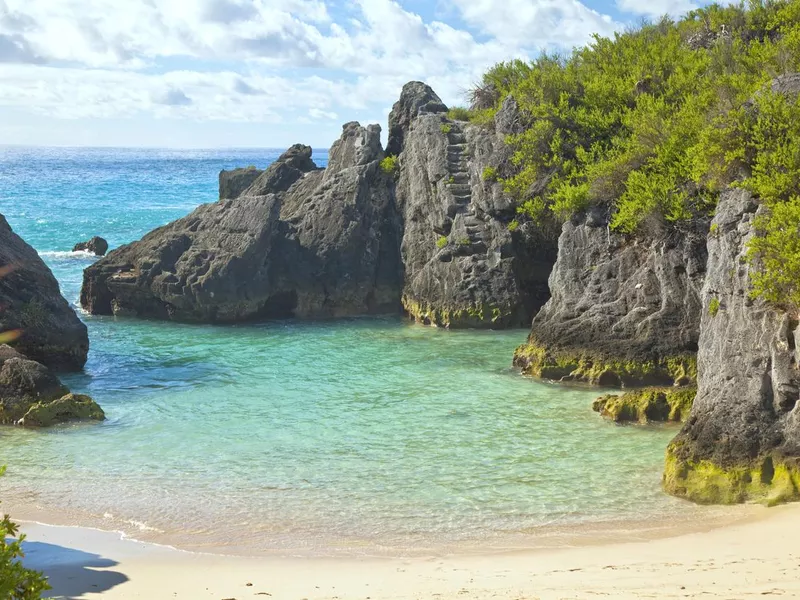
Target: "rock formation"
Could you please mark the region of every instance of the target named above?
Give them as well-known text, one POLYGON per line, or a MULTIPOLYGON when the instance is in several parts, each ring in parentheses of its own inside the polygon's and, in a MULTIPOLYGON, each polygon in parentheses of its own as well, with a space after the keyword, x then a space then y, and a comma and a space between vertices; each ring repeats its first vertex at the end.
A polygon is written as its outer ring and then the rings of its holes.
POLYGON ((593 410, 599 413, 604 417, 619 423, 631 422, 645 424, 653 422, 681 422, 688 418, 697 390, 692 386, 665 388, 649 388, 634 390, 621 395, 605 395, 595 400, 593 404, 593 410))
POLYGON ((427 85, 415 81, 406 86, 390 117, 389 154, 396 157, 396 172, 384 165, 379 126, 344 125, 342 137, 331 147, 327 169, 318 169, 311 159, 311 147, 296 144, 265 170, 245 169, 220 174, 220 202, 201 207, 188 216, 148 234, 142 240, 118 249, 85 271, 81 305, 93 314, 113 314, 208 322, 225 322, 282 317, 315 318, 402 311, 401 298, 407 310, 421 322, 454 327, 503 327, 525 325, 548 297, 546 280, 555 258, 555 236, 531 225, 509 231, 516 210, 496 180, 509 168, 510 151, 503 140, 521 121, 513 101, 499 112, 495 132, 446 118, 447 107, 427 85))
POLYGON ((512 100, 498 113, 493 130, 446 118, 444 106, 431 89, 416 82, 404 86, 401 98, 392 111, 390 147, 399 151, 399 175, 397 183, 397 200, 405 222, 402 249, 405 277, 403 304, 408 313, 423 323, 451 327, 482 327, 501 328, 527 325, 535 311, 548 299, 547 279, 555 258, 555 235, 529 224, 512 232, 509 227, 516 214, 516 207, 498 181, 510 167, 510 150, 503 140, 520 119, 512 100), (406 118, 418 109, 415 119, 406 118))
POLYGON ((75 420, 103 420, 105 416, 102 410, 90 397, 71 394, 52 371, 40 363, 30 360, 7 345, 0 345, 0 424, 15 424, 33 427, 43 427, 75 420))
POLYGON ((101 237, 95 236, 90 239, 90 240, 76 244, 73 248, 73 252, 83 251, 92 253, 98 256, 104 256, 108 250, 108 242, 101 237))
POLYGON ((4 217, 0 214, 0 332, 6 332, 7 337, 19 336, 14 342, 15 348, 32 359, 56 369, 81 369, 86 362, 89 344, 87 330, 67 301, 61 295, 58 283, 37 252, 12 231, 4 217))
POLYGON ((284 317, 326 317, 388 312, 398 307, 402 277, 398 250, 400 225, 394 207, 390 178, 381 171, 380 127, 348 123, 330 152, 328 169, 319 170, 310 158, 311 148, 294 146, 251 183, 240 197, 202 206, 186 217, 154 231, 138 242, 119 248, 85 271, 81 304, 93 314, 131 315, 205 322, 225 322, 284 317))
POLYGON ((698 392, 690 418, 668 451, 664 482, 667 492, 703 503, 731 503, 753 500, 776 502, 800 498, 800 413, 797 404, 800 397, 800 379, 795 341, 799 332, 797 318, 750 296, 750 267, 746 256, 747 241, 753 236, 752 220, 761 209, 747 191, 735 190, 724 194, 719 204, 708 241, 708 267, 702 294, 702 331, 699 343, 698 366, 698 392))
POLYGON ((594 208, 565 224, 559 241, 558 259, 550 277, 551 299, 534 319, 530 339, 515 354, 515 364, 531 375, 559 381, 582 381, 603 386, 690 385, 696 378, 695 356, 699 339, 701 303, 700 294, 705 272, 707 221, 697 220, 683 228, 654 224, 651 234, 637 238, 611 233, 607 214, 600 208, 594 208))

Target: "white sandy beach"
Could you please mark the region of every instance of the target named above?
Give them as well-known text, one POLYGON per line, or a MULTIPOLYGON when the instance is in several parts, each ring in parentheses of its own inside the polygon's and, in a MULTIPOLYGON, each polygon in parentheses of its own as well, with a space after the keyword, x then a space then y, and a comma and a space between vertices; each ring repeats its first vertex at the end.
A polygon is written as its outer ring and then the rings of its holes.
POLYGON ((117 534, 86 529, 25 523, 22 528, 28 536, 27 565, 45 570, 51 578, 54 597, 121 599, 229 599, 244 600, 260 598, 301 600, 490 598, 494 599, 635 598, 800 598, 800 505, 758 510, 748 522, 708 531, 643 542, 488 555, 472 555, 437 558, 392 559, 248 558, 193 554, 121 539, 117 534))

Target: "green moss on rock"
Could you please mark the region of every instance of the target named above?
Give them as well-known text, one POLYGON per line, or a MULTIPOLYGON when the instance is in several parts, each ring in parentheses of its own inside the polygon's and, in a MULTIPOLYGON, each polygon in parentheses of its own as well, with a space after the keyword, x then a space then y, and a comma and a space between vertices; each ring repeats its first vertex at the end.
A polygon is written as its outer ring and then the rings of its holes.
POLYGON ((622 395, 606 395, 595 400, 593 404, 593 410, 616 422, 636 422, 645 424, 651 422, 681 422, 688 418, 697 390, 693 387, 661 388, 648 388, 629 392, 622 395))
POLYGON ((551 351, 535 342, 531 341, 515 350, 514 364, 526 374, 539 378, 560 381, 574 381, 609 387, 635 387, 665 385, 691 386, 696 383, 697 375, 696 356, 689 354, 674 356, 656 360, 618 359, 596 356, 586 352, 551 351))
POLYGON ((510 325, 513 315, 508 309, 489 304, 475 305, 464 307, 447 307, 437 306, 427 303, 422 303, 404 296, 403 305, 407 313, 418 322, 427 325, 448 328, 469 328, 506 327, 510 325))
POLYGON ((94 420, 101 421, 105 419, 104 410, 89 396, 69 393, 56 400, 49 402, 40 402, 33 404, 18 423, 28 427, 46 427, 65 422, 80 420, 94 420))
POLYGON ((665 469, 663 477, 663 486, 666 492, 701 504, 735 504, 747 502, 758 502, 771 506, 786 502, 800 500, 800 467, 798 460, 769 455, 753 460, 750 464, 728 467, 724 467, 705 460, 695 462, 680 458, 679 451, 680 442, 671 444, 667 451, 665 469))

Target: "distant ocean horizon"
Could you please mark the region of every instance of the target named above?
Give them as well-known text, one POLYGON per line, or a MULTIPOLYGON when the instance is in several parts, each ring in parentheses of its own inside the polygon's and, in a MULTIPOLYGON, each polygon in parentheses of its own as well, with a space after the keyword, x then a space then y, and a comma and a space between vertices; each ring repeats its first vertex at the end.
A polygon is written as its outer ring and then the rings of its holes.
MULTIPOLYGON (((1 485, 4 510, 59 516, 57 521, 123 531, 134 537, 195 549, 253 553, 404 553, 480 546, 500 549, 545 543, 555 533, 573 533, 587 527, 616 532, 708 518, 712 513, 663 494, 659 486, 664 450, 676 431, 673 426, 619 427, 604 421, 589 408, 599 390, 555 386, 527 379, 511 368, 513 349, 525 340, 528 331, 447 331, 419 326, 400 316, 316 322, 286 321, 235 326, 201 326, 85 315, 77 304, 83 271, 95 258, 71 251, 74 244, 99 234, 115 248, 188 213, 201 204, 218 200, 218 171, 251 165, 265 169, 284 149, 77 148, 4 146, 0 148, 0 210, 17 233, 38 250, 58 279, 63 293, 88 325, 91 347, 85 373, 63 376, 74 391, 92 395, 108 414, 105 423, 68 425, 46 431, 0 428, 0 462, 10 467, 1 485)), ((321 168, 327 164, 327 152, 315 150, 313 158, 321 168)))

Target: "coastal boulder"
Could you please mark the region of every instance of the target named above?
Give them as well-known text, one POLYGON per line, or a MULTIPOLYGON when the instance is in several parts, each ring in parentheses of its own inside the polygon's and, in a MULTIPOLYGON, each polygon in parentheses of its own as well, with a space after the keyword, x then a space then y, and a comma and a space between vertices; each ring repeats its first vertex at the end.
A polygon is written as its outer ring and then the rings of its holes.
POLYGON ((563 226, 557 260, 549 281, 552 297, 534 319, 528 343, 517 350, 514 363, 527 374, 547 379, 565 381, 581 381, 605 386, 691 385, 696 378, 696 355, 700 333, 701 293, 705 273, 707 221, 699 219, 680 229, 666 224, 655 226, 649 234, 635 237, 612 233, 606 211, 599 207, 577 216, 563 226))
POLYGON ((40 363, 28 359, 8 345, 0 345, 0 424, 17 424, 29 426, 48 426, 69 421, 86 419, 101 420, 105 417, 99 406, 89 396, 73 396, 52 371, 40 363))
MULTIPOLYGON (((499 180, 510 172, 511 149, 505 144, 503 132, 453 120, 439 110, 419 114, 403 132, 403 149, 400 155, 397 185, 397 201, 405 222, 402 248, 405 277, 403 304, 406 311, 420 323, 453 328, 503 328, 528 325, 534 313, 548 299, 547 279, 556 257, 556 232, 530 223, 520 228, 511 227, 516 215, 516 205, 504 191, 499 180)), ((398 106, 413 106, 434 94, 415 85, 405 88, 398 106)), ((497 119, 510 126, 514 119, 501 110, 497 119)))
POLYGON ((264 172, 238 198, 201 206, 188 216, 152 232, 139 241, 119 248, 85 271, 80 303, 91 313, 139 316, 201 322, 235 322, 258 319, 294 317, 310 318, 385 312, 399 305, 401 269, 397 250, 399 222, 393 211, 391 180, 381 171, 380 127, 349 123, 331 150, 328 169, 316 169, 308 146, 294 145, 264 172))
POLYGON ((763 208, 743 189, 724 193, 717 209, 708 243, 708 268, 701 298, 702 321, 698 358, 698 393, 689 419, 668 450, 663 486, 669 493, 702 503, 733 503, 755 500, 771 503, 800 499, 800 382, 796 342, 799 333, 797 317, 751 296, 750 272, 753 267, 746 257, 748 241, 754 236, 753 220, 763 208))
POLYGON ((86 362, 89 344, 87 329, 61 294, 58 282, 35 250, 14 233, 4 217, 0 214, 0 332, 7 339, 14 339, 14 347, 30 358, 56 369, 80 370, 86 362))
POLYGON ((109 245, 107 241, 101 237, 95 236, 90 239, 90 240, 76 244, 71 251, 76 252, 82 251, 89 252, 97 256, 104 256, 108 250, 109 245))

